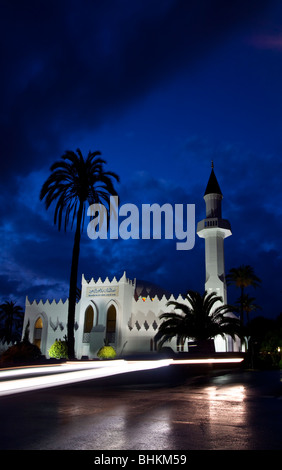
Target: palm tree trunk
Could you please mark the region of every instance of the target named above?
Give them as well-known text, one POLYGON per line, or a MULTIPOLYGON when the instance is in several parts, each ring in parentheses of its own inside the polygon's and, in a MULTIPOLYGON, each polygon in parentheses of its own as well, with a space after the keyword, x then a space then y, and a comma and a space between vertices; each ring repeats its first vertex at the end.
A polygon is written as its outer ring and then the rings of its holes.
POLYGON ((77 216, 77 222, 72 255, 71 271, 70 276, 69 294, 68 317, 68 325, 67 329, 68 335, 68 355, 69 359, 75 359, 75 350, 74 327, 75 319, 76 297, 77 282, 78 272, 79 254, 80 250, 81 226, 83 209, 83 204, 81 201, 79 208, 77 216))

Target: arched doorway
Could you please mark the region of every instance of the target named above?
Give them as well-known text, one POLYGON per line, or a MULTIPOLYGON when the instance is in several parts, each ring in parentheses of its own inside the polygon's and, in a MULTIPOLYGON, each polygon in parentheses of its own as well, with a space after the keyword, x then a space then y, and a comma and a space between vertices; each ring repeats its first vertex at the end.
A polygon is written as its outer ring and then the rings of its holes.
POLYGON ((111 344, 115 343, 116 329, 116 309, 114 305, 111 305, 108 309, 107 314, 106 333, 106 339, 107 343, 111 344))
POLYGON ((89 342, 90 337, 90 333, 93 327, 94 317, 94 311, 92 306, 90 305, 89 305, 86 310, 85 313, 84 322, 83 341, 84 342, 89 342))
POLYGON ((34 344, 40 349, 41 349, 41 342, 42 336, 43 322, 41 317, 39 317, 36 321, 34 326, 34 330, 33 343, 34 344))

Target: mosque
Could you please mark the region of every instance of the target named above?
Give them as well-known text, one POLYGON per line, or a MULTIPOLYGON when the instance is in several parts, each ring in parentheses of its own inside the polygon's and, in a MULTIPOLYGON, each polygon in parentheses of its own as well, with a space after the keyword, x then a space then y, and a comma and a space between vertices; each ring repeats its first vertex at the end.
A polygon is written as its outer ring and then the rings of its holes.
MULTIPOLYGON (((81 299, 76 303, 75 326, 75 354, 78 359, 92 359, 97 358, 97 353, 105 340, 114 347, 119 356, 144 353, 154 353, 156 346, 154 339, 161 321, 158 317, 163 313, 169 311, 167 305, 168 300, 175 300, 182 303, 187 303, 186 299, 180 295, 176 298, 152 285, 128 279, 125 272, 120 279, 86 280, 82 274, 81 291, 81 299)), ((225 277, 224 248, 224 239, 232 234, 230 223, 222 217, 222 211, 221 207, 223 196, 212 165, 211 173, 204 196, 206 207, 206 217, 197 224, 197 235, 205 240, 205 266, 206 272, 205 289, 208 293, 213 292, 222 297, 223 303, 227 304, 227 293, 225 277)), ((30 302, 27 297, 26 301, 23 333, 29 324, 29 338, 31 342, 39 346, 43 355, 49 358, 48 351, 57 338, 63 340, 67 333, 68 301, 36 301, 30 302)), ((223 338, 219 336, 214 339, 216 352, 238 352, 241 346, 239 338, 235 341, 228 336, 223 338)), ((175 351, 190 351, 189 340, 181 345, 176 345, 176 339, 166 344, 175 351)))

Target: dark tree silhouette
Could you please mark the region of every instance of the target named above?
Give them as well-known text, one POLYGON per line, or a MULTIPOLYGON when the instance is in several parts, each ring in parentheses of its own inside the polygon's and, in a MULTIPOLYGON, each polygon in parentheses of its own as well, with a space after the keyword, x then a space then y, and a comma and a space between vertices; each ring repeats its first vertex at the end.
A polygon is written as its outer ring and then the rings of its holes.
POLYGON ((258 310, 262 308, 254 302, 255 298, 248 295, 250 294, 244 294, 243 296, 238 299, 236 303, 238 304, 240 308, 243 306, 243 310, 246 314, 247 321, 247 325, 248 325, 250 321, 249 314, 258 310))
POLYGON ((11 301, 7 301, 0 305, 0 319, 5 323, 1 329, 1 337, 8 343, 12 341, 18 340, 20 336, 14 329, 17 329, 22 325, 24 314, 22 307, 16 305, 16 302, 11 301))
POLYGON ((194 291, 188 291, 186 298, 189 303, 186 304, 175 301, 169 301, 166 306, 173 306, 175 310, 180 310, 180 313, 172 312, 164 313, 160 315, 160 319, 164 319, 164 322, 160 324, 155 340, 160 348, 166 341, 171 341, 172 338, 176 337, 178 345, 184 342, 188 338, 192 338, 197 341, 201 342, 205 342, 212 339, 218 335, 224 336, 229 335, 234 339, 236 335, 240 337, 240 322, 236 317, 226 315, 231 312, 233 307, 227 305, 223 305, 216 307, 216 302, 222 302, 222 298, 218 296, 215 292, 208 294, 206 291, 203 295, 194 291))
POLYGON ((245 289, 250 286, 256 287, 260 285, 261 281, 255 274, 253 268, 248 265, 242 265, 237 268, 231 268, 228 275, 227 273, 226 280, 228 285, 234 285, 241 289, 241 294, 239 299, 240 309, 240 315, 241 327, 243 327, 244 321, 244 309, 245 289))
POLYGON ((100 151, 90 152, 85 160, 81 152, 78 148, 76 152, 70 151, 66 151, 61 160, 54 163, 50 169, 52 172, 42 187, 40 195, 40 200, 45 199, 45 205, 47 210, 54 201, 56 203, 54 215, 54 223, 58 225, 60 231, 63 221, 65 230, 70 222, 71 224, 71 229, 76 221, 76 225, 72 257, 70 277, 68 311, 68 352, 70 360, 75 357, 74 340, 74 331, 75 313, 77 290, 77 283, 78 267, 81 235, 84 223, 86 206, 94 204, 103 204, 105 208, 109 211, 110 201, 110 196, 117 195, 114 185, 114 180, 119 181, 119 177, 115 173, 104 171, 105 160, 100 157, 100 151))

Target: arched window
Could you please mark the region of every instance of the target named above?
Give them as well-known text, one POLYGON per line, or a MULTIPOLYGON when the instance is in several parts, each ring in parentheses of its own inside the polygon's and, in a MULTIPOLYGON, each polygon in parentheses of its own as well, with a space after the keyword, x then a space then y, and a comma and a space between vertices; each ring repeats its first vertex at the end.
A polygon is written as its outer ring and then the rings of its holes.
POLYGON ((94 316, 94 312, 93 307, 89 305, 86 310, 85 313, 84 322, 83 341, 84 342, 89 342, 89 339, 90 333, 93 327, 94 316))
POLYGON ((42 334, 43 322, 41 317, 39 317, 35 323, 34 327, 34 331, 33 344, 34 344, 40 348, 41 346, 41 340, 42 334))
POLYGON ((109 343, 115 343, 116 323, 116 309, 114 305, 111 305, 108 310, 107 315, 106 334, 106 341, 109 343))

